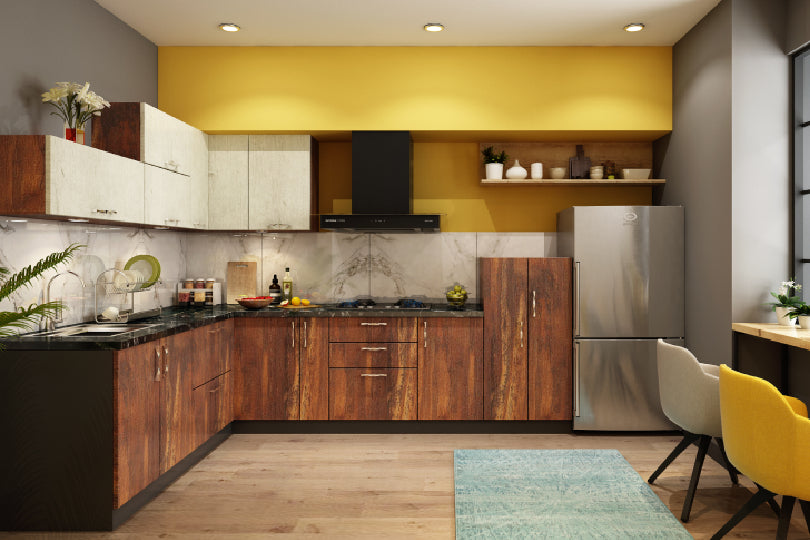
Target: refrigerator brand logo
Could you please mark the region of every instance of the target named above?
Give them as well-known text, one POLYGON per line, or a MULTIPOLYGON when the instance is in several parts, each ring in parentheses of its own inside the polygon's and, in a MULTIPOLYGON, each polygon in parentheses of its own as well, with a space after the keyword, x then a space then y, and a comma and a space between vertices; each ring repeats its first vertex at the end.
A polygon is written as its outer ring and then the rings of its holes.
POLYGON ((638 223, 638 216, 636 213, 630 212, 626 212, 625 214, 624 212, 623 220, 625 225, 637 225, 638 223))

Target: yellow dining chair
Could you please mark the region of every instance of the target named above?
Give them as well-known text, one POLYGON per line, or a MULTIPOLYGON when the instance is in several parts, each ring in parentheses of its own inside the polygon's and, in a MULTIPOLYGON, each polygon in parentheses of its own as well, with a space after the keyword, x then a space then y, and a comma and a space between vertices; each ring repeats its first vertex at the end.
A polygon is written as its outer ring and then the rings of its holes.
POLYGON ((723 364, 720 368, 720 403, 723 438, 728 457, 737 469, 757 485, 758 490, 749 500, 711 539, 719 539, 727 533, 748 514, 762 503, 771 500, 778 494, 783 495, 776 539, 786 539, 793 507, 798 498, 810 530, 810 468, 810 421, 807 417, 807 407, 798 399, 783 395, 770 383, 760 378, 740 373, 723 364))

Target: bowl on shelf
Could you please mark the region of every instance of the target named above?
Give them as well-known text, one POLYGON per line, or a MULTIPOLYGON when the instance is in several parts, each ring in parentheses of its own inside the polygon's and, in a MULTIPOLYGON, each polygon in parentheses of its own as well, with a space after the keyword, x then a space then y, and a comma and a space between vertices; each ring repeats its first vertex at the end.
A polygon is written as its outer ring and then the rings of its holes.
POLYGON ((651 171, 651 168, 626 168, 622 170, 622 177, 625 179, 633 179, 638 180, 649 179, 651 171))
POLYGON ((272 301, 272 299, 267 297, 242 297, 235 300, 242 306, 248 309, 260 309, 265 307, 269 305, 272 301))

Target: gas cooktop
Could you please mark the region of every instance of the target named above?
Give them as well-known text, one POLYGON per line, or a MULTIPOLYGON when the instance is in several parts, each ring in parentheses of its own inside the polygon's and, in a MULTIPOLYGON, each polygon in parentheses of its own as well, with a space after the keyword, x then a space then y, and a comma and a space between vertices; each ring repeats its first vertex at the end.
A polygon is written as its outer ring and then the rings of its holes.
POLYGON ((337 308, 346 309, 401 309, 405 310, 409 309, 418 310, 430 309, 431 305, 411 298, 402 298, 393 303, 377 302, 370 298, 359 298, 352 301, 346 301, 335 304, 337 308))

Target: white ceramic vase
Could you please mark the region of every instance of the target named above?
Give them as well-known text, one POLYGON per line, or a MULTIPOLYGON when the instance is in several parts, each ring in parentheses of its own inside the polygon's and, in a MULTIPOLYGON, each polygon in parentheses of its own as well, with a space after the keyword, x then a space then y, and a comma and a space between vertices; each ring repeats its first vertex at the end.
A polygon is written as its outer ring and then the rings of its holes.
POLYGON ((803 329, 810 329, 810 315, 800 315, 798 316, 798 320, 799 326, 803 329))
POLYGON ((796 320, 795 318, 791 319, 788 315, 791 308, 778 306, 775 308, 777 319, 779 325, 788 326, 795 326, 796 320))
POLYGON ((486 163, 485 166, 486 179, 503 179, 503 163, 486 163))
POLYGON ((538 162, 539 163, 531 163, 531 179, 542 179, 543 175, 543 164, 538 162))
POLYGON ((525 179, 527 176, 527 172, 525 168, 520 165, 519 160, 515 160, 515 164, 506 171, 506 179, 525 179))

